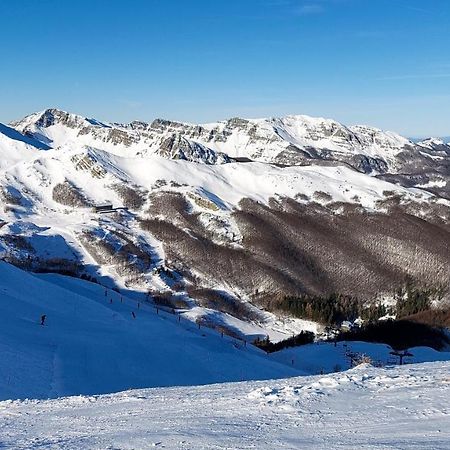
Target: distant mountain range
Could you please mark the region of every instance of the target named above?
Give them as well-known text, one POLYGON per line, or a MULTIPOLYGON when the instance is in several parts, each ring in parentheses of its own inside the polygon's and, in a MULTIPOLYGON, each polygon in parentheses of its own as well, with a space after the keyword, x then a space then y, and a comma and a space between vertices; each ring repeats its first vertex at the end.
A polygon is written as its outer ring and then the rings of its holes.
MULTIPOLYGON (((413 142, 417 143, 430 138, 422 137, 409 137, 409 141, 410 140, 413 142)), ((450 144, 450 136, 440 136, 436 138, 448 144, 449 142, 450 144)))
POLYGON ((361 302, 392 302, 394 293, 408 280, 421 287, 435 286, 441 300, 448 297, 450 254, 450 145, 434 137, 419 142, 368 126, 346 126, 333 120, 300 115, 265 119, 234 118, 216 123, 198 125, 157 119, 152 122, 108 123, 50 108, 0 127, 0 250, 6 260, 31 270, 62 272, 149 293, 156 302, 176 308, 189 308, 205 322, 212 321, 239 331, 239 321, 258 323, 270 332, 277 327, 289 333, 288 325, 274 325, 286 296, 310 295, 324 298, 334 293, 357 297, 361 302), (101 215, 92 208, 100 204, 112 209, 101 215))

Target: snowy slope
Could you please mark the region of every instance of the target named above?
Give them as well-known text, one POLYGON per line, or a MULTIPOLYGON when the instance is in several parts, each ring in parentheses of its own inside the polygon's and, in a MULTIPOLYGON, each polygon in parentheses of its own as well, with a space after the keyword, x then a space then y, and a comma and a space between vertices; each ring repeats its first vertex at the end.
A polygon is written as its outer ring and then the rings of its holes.
POLYGON ((263 352, 205 329, 200 330, 191 322, 156 310, 148 304, 137 305, 137 299, 126 297, 121 302, 119 294, 110 290, 105 294, 105 289, 99 285, 54 275, 35 276, 0 261, 0 315, 4 321, 0 331, 0 398, 43 398, 79 394, 93 394, 114 392, 130 388, 158 386, 189 385, 253 379, 263 379, 297 375, 302 371, 269 360, 263 352), (47 314, 45 326, 39 325, 41 314, 47 314))
POLYGON ((22 161, 28 161, 36 157, 37 157, 39 150, 49 149, 45 145, 34 139, 26 137, 17 131, 15 129, 0 123, 0 170, 4 170, 22 161))
MULTIPOLYGON (((398 358, 392 355, 391 356, 392 348, 385 344, 381 344, 362 342, 337 342, 336 344, 323 342, 319 342, 298 347, 288 348, 274 353, 270 355, 271 359, 290 365, 310 374, 330 373, 339 370, 346 370, 352 368, 354 364, 353 360, 358 361, 366 357, 372 361, 373 365, 386 366, 399 363, 398 358)), ((450 349, 440 352, 428 347, 416 347, 409 349, 409 353, 413 356, 405 358, 405 364, 420 363, 438 361, 450 361, 450 349)))
MULTIPOLYGON (((310 374, 347 369, 350 363, 345 354, 343 344, 313 344, 268 355, 252 346, 205 328, 199 328, 188 319, 190 312, 180 312, 179 317, 163 310, 157 310, 146 301, 144 295, 130 291, 121 294, 93 283, 53 274, 32 275, 0 261, 0 316, 6 319, 0 331, 0 349, 2 356, 0 364, 0 398, 41 398, 80 394, 98 394, 143 387, 205 384, 219 382, 275 378, 304 374, 310 374), (41 314, 47 314, 45 326, 39 325, 41 314)), ((370 356, 384 365, 389 362, 389 346, 363 343, 349 343, 345 349, 370 356)), ((415 362, 439 360, 450 360, 450 352, 439 353, 429 349, 411 349, 415 362)), ((251 334, 255 329, 248 325, 247 333, 251 334)))
POLYGON ((330 449, 447 449, 450 441, 450 410, 448 404, 450 392, 450 363, 434 363, 385 369, 361 366, 348 372, 324 376, 293 378, 286 380, 225 384, 192 388, 168 388, 129 391, 113 395, 64 398, 46 401, 17 401, 0 403, 1 443, 7 448, 28 449, 41 448, 76 449, 133 449, 140 448, 191 449, 330 449))
MULTIPOLYGON (((268 355, 249 345, 244 347, 242 342, 196 326, 181 311, 179 317, 161 310, 146 302, 145 295, 131 291, 120 294, 97 284, 53 274, 39 275, 30 274, 0 261, 0 316, 7 319, 0 332, 0 345, 2 356, 0 371, 2 381, 0 398, 33 397, 52 397, 82 393, 87 394, 112 392, 131 387, 186 385, 239 380, 268 378, 307 373, 332 372, 337 365, 342 369, 348 368, 349 361, 345 354, 343 344, 313 344, 268 355), (39 321, 42 314, 47 314, 46 325, 40 326, 39 321)), ((389 346, 363 343, 348 343, 349 350, 370 356, 384 365, 389 362, 389 346)), ((450 359, 450 352, 439 353, 429 349, 411 349, 415 362, 450 359)), ((252 329, 249 325, 247 332, 251 334, 252 329)))

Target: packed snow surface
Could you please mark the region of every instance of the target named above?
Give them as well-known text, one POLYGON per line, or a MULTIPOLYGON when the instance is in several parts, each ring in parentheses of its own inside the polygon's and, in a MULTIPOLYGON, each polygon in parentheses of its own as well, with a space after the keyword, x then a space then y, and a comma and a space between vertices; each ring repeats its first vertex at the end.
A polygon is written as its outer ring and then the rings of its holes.
POLYGON ((164 388, 129 391, 111 395, 70 397, 44 401, 34 400, 0 402, 1 447, 22 449, 134 449, 155 448, 178 449, 371 449, 448 449, 450 440, 450 362, 404 366, 386 369, 380 369, 364 365, 346 372, 325 376, 303 377, 274 381, 232 383, 198 387, 164 388))

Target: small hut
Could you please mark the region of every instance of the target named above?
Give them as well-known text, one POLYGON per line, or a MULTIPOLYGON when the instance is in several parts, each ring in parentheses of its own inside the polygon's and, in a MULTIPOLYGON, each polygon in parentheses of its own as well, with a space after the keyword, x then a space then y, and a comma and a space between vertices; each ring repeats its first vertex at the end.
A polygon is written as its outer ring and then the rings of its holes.
POLYGON ((106 202, 106 203, 95 205, 93 208, 93 212, 98 213, 107 213, 112 212, 114 211, 112 203, 110 203, 106 202))

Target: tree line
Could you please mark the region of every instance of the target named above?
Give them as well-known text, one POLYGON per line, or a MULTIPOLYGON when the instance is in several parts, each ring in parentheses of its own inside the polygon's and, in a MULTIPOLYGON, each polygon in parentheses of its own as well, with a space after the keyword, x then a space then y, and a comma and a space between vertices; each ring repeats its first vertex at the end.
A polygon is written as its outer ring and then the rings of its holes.
POLYGON ((387 315, 391 315, 400 319, 423 312, 431 310, 433 301, 441 299, 446 291, 441 286, 423 287, 417 287, 412 281, 408 280, 393 295, 394 305, 387 305, 379 302, 367 303, 360 301, 357 297, 338 293, 333 293, 326 296, 319 296, 306 294, 294 296, 288 295, 274 299, 269 305, 270 309, 286 312, 295 317, 320 323, 329 326, 338 326, 344 321, 352 322, 359 317, 366 322, 375 322, 387 315))

